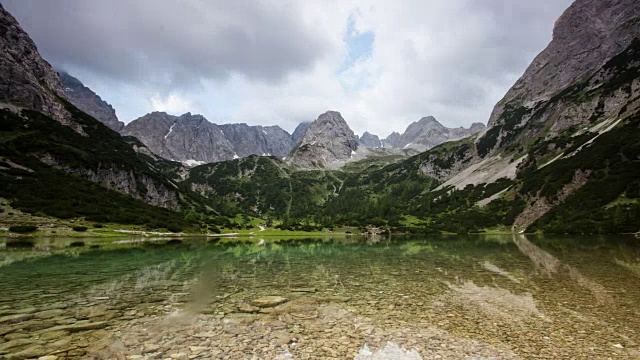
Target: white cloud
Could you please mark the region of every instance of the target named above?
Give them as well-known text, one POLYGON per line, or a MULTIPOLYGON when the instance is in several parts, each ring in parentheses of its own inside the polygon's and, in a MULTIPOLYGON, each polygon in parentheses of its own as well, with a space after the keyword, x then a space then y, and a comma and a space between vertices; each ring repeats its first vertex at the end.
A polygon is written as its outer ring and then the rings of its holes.
POLYGON ((104 2, 97 0, 61 0, 47 7, 48 1, 6 0, 2 3, 15 14, 49 60, 55 64, 83 70, 88 76, 74 75, 113 104, 122 120, 129 121, 153 109, 179 114, 184 112, 201 113, 214 122, 246 122, 250 124, 277 124, 290 131, 301 121, 310 121, 326 110, 339 110, 358 134, 366 130, 384 136, 393 131, 403 131, 409 123, 432 114, 448 127, 487 121, 493 106, 550 40, 554 22, 571 0, 545 0, 534 2, 503 0, 409 0, 400 2, 383 0, 319 0, 315 1, 271 0, 242 2, 230 8, 225 0, 180 2, 152 0, 104 2), (359 59, 351 68, 341 71, 349 52, 344 40, 349 17, 354 21, 354 33, 374 32, 375 38, 370 57, 359 59))
POLYGON ((192 103, 186 98, 180 96, 176 94, 170 94, 167 96, 163 96, 158 94, 151 97, 150 101, 153 111, 161 111, 170 113, 175 114, 182 114, 190 111, 192 107, 192 103))

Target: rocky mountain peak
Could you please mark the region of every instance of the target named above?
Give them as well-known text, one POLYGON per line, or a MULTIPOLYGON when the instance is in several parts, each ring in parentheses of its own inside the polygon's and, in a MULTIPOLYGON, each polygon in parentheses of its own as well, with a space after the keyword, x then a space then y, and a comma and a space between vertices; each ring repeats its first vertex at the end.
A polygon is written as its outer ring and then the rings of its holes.
POLYGON ((470 130, 471 132, 476 133, 482 131, 483 131, 487 128, 486 127, 483 123, 477 122, 476 122, 471 125, 470 130))
POLYGON ((118 120, 116 113, 112 106, 103 100, 92 90, 84 85, 81 81, 65 72, 58 72, 61 82, 64 87, 65 94, 71 103, 79 109, 103 123, 113 130, 119 132, 124 128, 124 123, 118 120))
POLYGON ((226 138, 231 143, 235 153, 239 157, 244 157, 254 155, 286 157, 293 146, 293 142, 290 134, 278 126, 250 126, 243 122, 238 124, 230 124, 218 125, 226 138))
POLYGON ((520 107, 531 108, 537 104, 549 100, 555 94, 580 79, 587 77, 603 66, 606 61, 628 47, 634 39, 640 37, 640 26, 638 22, 639 4, 637 0, 576 0, 560 17, 555 23, 552 42, 534 60, 522 76, 494 108, 488 123, 489 127, 505 123, 512 110, 520 107))
POLYGON ((152 151, 162 157, 192 165, 222 161, 254 155, 285 157, 294 146, 290 134, 278 126, 250 126, 244 123, 217 125, 208 121, 203 115, 195 114, 188 112, 177 117, 163 112, 153 112, 131 122, 123 129, 122 134, 136 137, 152 151))
POLYGON ((443 125, 433 116, 422 117, 419 121, 411 123, 402 135, 395 132, 388 136, 384 141, 385 147, 408 148, 416 149, 420 151, 424 151, 434 147, 444 142, 458 140, 467 137, 485 129, 484 125, 480 123, 474 123, 469 129, 463 128, 449 128, 443 125))
POLYGON ((199 114, 193 114, 190 112, 186 112, 179 117, 186 120, 197 121, 206 121, 206 119, 203 115, 199 114))
POLYGON ((308 129, 311 124, 311 122, 301 122, 295 129, 291 136, 291 137, 293 144, 297 144, 302 138, 308 129))
POLYGON ((340 113, 336 111, 327 111, 319 116, 318 119, 311 124, 311 127, 328 126, 326 125, 334 126, 338 128, 348 128, 348 125, 340 113))
POLYGON ((361 137, 359 139, 360 142, 364 147, 369 148, 380 148, 382 147, 382 143, 378 136, 365 131, 361 137))
POLYGON ((289 162, 306 167, 319 167, 332 166, 336 164, 350 160, 354 153, 358 148, 358 143, 353 131, 350 128, 340 113, 336 111, 327 111, 319 116, 315 121, 310 124, 309 128, 300 141, 292 151, 289 156, 289 162))
POLYGON ((442 126, 442 124, 436 120, 436 118, 432 116, 428 116, 420 119, 417 123, 422 125, 441 126, 442 126))
POLYGON ((71 115, 58 98, 66 99, 60 79, 49 63, 44 60, 40 55, 35 44, 29 36, 21 27, 13 16, 0 5, 0 55, 0 103, 11 104, 31 108, 49 115, 55 120, 74 129, 78 133, 85 134, 80 125, 73 121, 71 115))
POLYGON ((167 159, 193 164, 215 162, 234 158, 235 154, 231 145, 218 126, 208 121, 201 115, 194 115, 186 113, 178 117, 162 112, 153 112, 135 120, 126 125, 121 134, 136 137, 152 151, 156 154, 167 159))

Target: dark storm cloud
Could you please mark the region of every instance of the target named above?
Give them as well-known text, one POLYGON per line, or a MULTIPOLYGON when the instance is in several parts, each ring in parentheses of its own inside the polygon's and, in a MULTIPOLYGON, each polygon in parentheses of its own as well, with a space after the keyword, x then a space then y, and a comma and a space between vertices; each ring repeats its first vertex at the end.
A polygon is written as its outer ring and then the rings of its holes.
POLYGON ((18 20, 35 41, 44 57, 58 67, 80 67, 101 75, 127 82, 152 81, 155 86, 164 84, 168 86, 191 84, 202 78, 224 79, 233 74, 242 74, 253 80, 277 82, 293 71, 302 71, 309 68, 327 52, 329 45, 299 18, 296 6, 285 6, 276 0, 271 4, 257 0, 230 1, 222 0, 181 0, 169 1, 147 0, 58 0, 54 1, 32 0, 4 0, 3 4, 18 20))

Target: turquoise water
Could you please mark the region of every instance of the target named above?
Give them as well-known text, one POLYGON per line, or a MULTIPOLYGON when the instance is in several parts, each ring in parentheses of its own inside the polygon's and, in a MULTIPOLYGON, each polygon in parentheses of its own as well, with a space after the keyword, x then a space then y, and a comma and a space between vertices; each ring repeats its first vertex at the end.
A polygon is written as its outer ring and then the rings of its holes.
MULTIPOLYGON (((295 358, 353 358, 364 345, 383 347, 387 340, 417 350, 425 359, 434 356, 434 340, 453 358, 479 355, 509 358, 545 357, 550 358, 634 358, 639 355, 640 327, 640 240, 625 236, 475 236, 459 237, 266 239, 266 246, 257 246, 258 239, 214 241, 206 239, 166 239, 142 243, 130 238, 118 244, 96 239, 37 239, 20 243, 13 239, 0 239, 0 356, 17 358, 31 354, 76 358, 101 352, 95 344, 122 341, 121 353, 146 358, 168 358, 171 351, 197 358, 217 358, 233 350, 222 343, 227 334, 238 351, 232 358, 267 358, 289 353, 295 358), (185 338, 182 346, 146 353, 143 346, 153 341, 162 348, 162 337, 146 339, 142 323, 161 323, 175 314, 192 314, 200 326, 211 325, 210 331, 220 330, 221 344, 196 338, 185 338), (238 310, 261 296, 283 296, 287 303, 271 308, 238 310), (270 324, 261 340, 243 334, 276 321, 282 328, 278 334, 270 324), (343 329, 345 334, 338 336, 327 329, 343 329), (235 330, 227 332, 228 324, 237 322, 235 330), (140 344, 126 342, 133 337, 140 339, 140 344), (199 353, 191 354, 193 347, 202 347, 199 353)), ((187 334, 194 321, 180 328, 187 334)))

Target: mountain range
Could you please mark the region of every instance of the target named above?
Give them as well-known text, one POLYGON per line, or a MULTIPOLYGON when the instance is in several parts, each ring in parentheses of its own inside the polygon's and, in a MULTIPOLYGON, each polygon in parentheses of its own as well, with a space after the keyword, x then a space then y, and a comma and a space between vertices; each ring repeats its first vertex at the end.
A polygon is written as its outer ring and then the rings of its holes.
POLYGON ((152 113, 135 120, 117 132, 102 123, 116 115, 82 86, 65 86, 14 18, 0 6, 0 110, 0 197, 18 211, 63 219, 143 225, 151 229, 187 229, 194 231, 247 226, 253 221, 276 222, 281 229, 332 229, 336 227, 383 227, 396 232, 480 232, 494 229, 572 233, 636 232, 640 225, 640 3, 634 0, 576 0, 556 22, 551 43, 542 51, 494 109, 486 127, 476 123, 469 129, 448 129, 429 116, 409 126, 404 134, 395 133, 383 140, 369 133, 357 138, 339 112, 329 110, 314 121, 301 124, 292 136, 280 128, 251 126, 243 124, 215 125, 199 115, 152 113), (87 109, 88 104, 106 111, 87 109))
POLYGON ((380 142, 383 147, 409 148, 414 148, 421 151, 425 151, 445 142, 458 140, 473 135, 486 129, 485 125, 481 123, 474 123, 468 128, 450 128, 446 127, 439 122, 432 116, 427 116, 409 125, 403 134, 395 132, 391 134, 385 139, 380 142))
MULTIPOLYGON (((152 151, 163 158, 182 162, 190 166, 239 158, 255 155, 287 157, 302 138, 313 122, 301 122, 291 135, 278 126, 250 126, 244 123, 218 125, 210 122, 202 116, 189 113, 178 116, 169 115, 163 112, 153 112, 132 121, 126 125, 118 119, 112 106, 104 101, 94 92, 73 76, 61 71, 59 74, 65 94, 72 104, 123 135, 136 137, 152 151)), ((362 137, 355 136, 358 146, 371 149, 394 148, 408 148, 424 151, 445 142, 456 140, 472 135, 487 128, 481 123, 474 123, 469 129, 461 128, 447 128, 430 115, 409 125, 403 134, 394 133, 382 140, 376 135, 364 132, 362 137)), ((340 126, 348 126, 345 120, 334 131, 341 132, 340 126)), ((343 165, 350 157, 338 161, 343 165)), ((309 165, 309 161, 301 161, 301 165, 309 165)), ((340 152, 340 148, 330 150, 340 152)), ((345 133, 353 131, 349 128, 345 133)))

